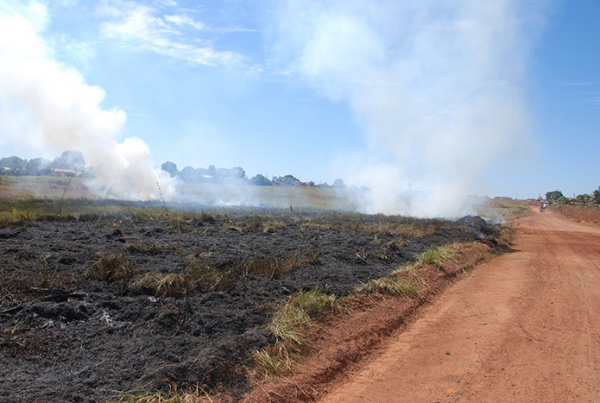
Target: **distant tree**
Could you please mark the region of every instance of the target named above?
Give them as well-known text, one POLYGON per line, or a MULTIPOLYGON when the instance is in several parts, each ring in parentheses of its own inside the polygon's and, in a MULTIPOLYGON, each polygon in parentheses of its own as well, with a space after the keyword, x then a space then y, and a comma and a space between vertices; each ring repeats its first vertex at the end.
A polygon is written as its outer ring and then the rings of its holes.
POLYGON ((16 156, 12 156, 10 157, 0 158, 0 173, 12 175, 17 175, 21 173, 25 166, 26 160, 16 156))
POLYGON ((179 177, 184 181, 188 182, 192 182, 197 180, 197 176, 195 168, 194 168, 190 166, 185 166, 179 173, 179 177))
POLYGON ((597 204, 600 204, 600 186, 599 189, 593 191, 592 198, 593 202, 597 204))
POLYGON ((289 174, 282 177, 273 177, 272 180, 273 185, 284 186, 295 186, 299 184, 300 184, 300 180, 296 178, 292 175, 289 174))
POLYGON ((261 174, 258 174, 252 178, 251 179, 251 183, 258 186, 271 186, 272 184, 271 180, 268 179, 268 178, 261 174))
POLYGON ((554 190, 556 191, 551 191, 546 193, 545 196, 546 196, 546 200, 551 201, 557 201, 560 197, 564 197, 564 196, 560 190, 554 190))
POLYGON ((580 194, 575 197, 576 200, 586 203, 592 200, 592 196, 588 194, 580 194))
POLYGON ((24 174, 30 176, 36 176, 47 175, 50 173, 50 169, 51 161, 41 158, 36 158, 30 160, 25 163, 24 170, 24 174))
POLYGON ((216 176, 217 180, 222 181, 229 179, 232 175, 231 174, 231 170, 227 168, 217 168, 216 171, 216 176))
POLYGON ((161 169, 169 173, 171 177, 175 177, 178 173, 178 169, 176 164, 170 161, 166 161, 161 165, 161 169))
POLYGON ((246 175, 245 171, 243 168, 239 167, 232 167, 230 171, 230 176, 233 178, 241 179, 245 179, 246 175))
POLYGON ((336 179, 333 183, 332 187, 333 186, 335 188, 344 188, 345 186, 345 185, 342 179, 336 179))
POLYGON ((570 204, 570 202, 568 198, 564 196, 560 196, 556 201, 557 205, 563 205, 570 204))
POLYGON ((196 180, 199 181, 204 181, 204 182, 212 180, 212 177, 211 172, 204 168, 196 168, 195 171, 196 180))
POLYGON ((54 159, 51 164, 51 168, 60 169, 67 169, 77 171, 84 171, 86 164, 84 156, 82 152, 75 150, 68 150, 63 152, 60 156, 54 159))

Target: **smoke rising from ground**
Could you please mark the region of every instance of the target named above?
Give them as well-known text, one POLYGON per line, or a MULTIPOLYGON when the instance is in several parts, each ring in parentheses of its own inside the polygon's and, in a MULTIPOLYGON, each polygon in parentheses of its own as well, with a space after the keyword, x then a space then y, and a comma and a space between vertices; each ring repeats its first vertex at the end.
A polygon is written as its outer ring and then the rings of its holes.
POLYGON ((309 3, 298 0, 273 3, 277 22, 271 28, 272 48, 275 61, 333 100, 347 102, 366 129, 368 150, 352 156, 343 156, 336 164, 338 175, 370 190, 360 197, 365 212, 399 213, 420 216, 458 216, 469 212, 470 207, 466 196, 484 191, 485 170, 489 165, 527 146, 530 123, 524 91, 528 61, 533 41, 539 32, 543 4, 513 0, 489 2, 468 0, 447 2, 439 0, 409 1, 318 1, 309 3))
POLYGON ((95 175, 88 184, 102 197, 144 200, 160 197, 158 183, 165 199, 174 197, 174 181, 164 171, 152 169, 149 147, 139 138, 119 139, 126 121, 125 111, 117 108, 106 110, 101 105, 106 95, 101 88, 87 84, 79 72, 60 63, 54 57, 54 48, 40 36, 48 22, 47 8, 42 4, 32 1, 26 4, 10 3, 0 5, 0 118, 0 145, 17 143, 30 149, 44 152, 46 156, 54 155, 67 149, 78 149, 84 154, 87 164, 93 167, 95 175))

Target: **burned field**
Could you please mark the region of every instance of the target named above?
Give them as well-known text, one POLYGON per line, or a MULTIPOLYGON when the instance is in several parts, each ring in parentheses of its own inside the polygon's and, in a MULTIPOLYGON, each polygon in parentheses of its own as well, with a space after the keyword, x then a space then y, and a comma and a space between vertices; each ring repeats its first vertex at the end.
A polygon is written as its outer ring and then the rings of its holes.
POLYGON ((184 211, 151 206, 124 206, 117 203, 70 214, 65 212, 44 216, 13 210, 14 219, 0 223, 0 402, 108 401, 133 390, 163 390, 175 384, 181 389, 195 386, 209 392, 224 390, 239 397, 248 391, 252 352, 275 343, 268 325, 278 305, 297 292, 315 290, 340 297, 352 294, 357 286, 388 275, 402 264, 411 261, 430 248, 455 242, 492 239, 499 229, 471 216, 458 221, 420 220, 402 217, 288 210, 224 210, 184 211))

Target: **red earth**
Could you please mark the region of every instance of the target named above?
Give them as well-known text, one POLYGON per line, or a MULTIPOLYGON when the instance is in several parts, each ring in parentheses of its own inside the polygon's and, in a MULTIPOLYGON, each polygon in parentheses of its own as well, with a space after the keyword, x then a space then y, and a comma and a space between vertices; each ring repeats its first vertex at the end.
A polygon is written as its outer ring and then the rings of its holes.
POLYGON ((510 223, 515 232, 515 243, 512 251, 481 265, 463 279, 453 284, 412 315, 406 325, 390 325, 393 310, 412 312, 410 307, 395 299, 375 303, 372 310, 357 314, 358 320, 343 322, 341 330, 332 323, 323 327, 323 340, 291 376, 283 381, 262 382, 255 393, 247 397, 246 402, 270 401, 275 402, 315 401, 322 403, 453 402, 600 402, 600 310, 600 229, 572 222, 551 211, 542 212, 532 206, 532 214, 510 223), (368 316, 367 330, 358 331, 361 315, 368 316))
POLYGON ((517 234, 515 251, 481 266, 469 277, 453 286, 423 312, 421 317, 408 330, 391 339, 367 365, 350 375, 319 401, 323 403, 346 402, 443 402, 452 401, 475 402, 596 402, 600 400, 600 313, 597 309, 600 305, 600 230, 571 222, 550 211, 541 214, 536 208, 530 216, 515 221, 512 225, 517 234))

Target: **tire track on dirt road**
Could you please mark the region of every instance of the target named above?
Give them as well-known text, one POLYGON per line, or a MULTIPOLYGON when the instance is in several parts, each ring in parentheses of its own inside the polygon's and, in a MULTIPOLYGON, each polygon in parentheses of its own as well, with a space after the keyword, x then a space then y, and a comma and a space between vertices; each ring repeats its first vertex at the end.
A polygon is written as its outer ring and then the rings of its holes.
POLYGON ((333 388, 320 403, 353 402, 387 403, 392 402, 600 402, 600 309, 600 235, 600 230, 571 222, 550 211, 543 213, 534 210, 532 214, 513 223, 516 233, 515 251, 482 265, 470 276, 451 287, 433 305, 427 307, 408 330, 391 339, 376 358, 333 388))

